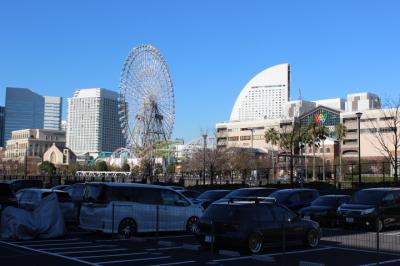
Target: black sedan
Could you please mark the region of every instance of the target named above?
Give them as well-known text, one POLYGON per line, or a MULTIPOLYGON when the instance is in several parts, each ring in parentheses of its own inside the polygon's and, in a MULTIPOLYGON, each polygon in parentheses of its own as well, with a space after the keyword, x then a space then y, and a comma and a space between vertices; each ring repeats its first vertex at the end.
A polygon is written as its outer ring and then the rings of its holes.
POLYGON ((197 229, 195 232, 196 237, 201 246, 209 247, 212 243, 215 248, 230 248, 239 249, 247 253, 251 253, 255 254, 261 252, 266 246, 281 246, 284 236, 287 243, 296 243, 300 242, 312 247, 317 247, 321 234, 320 228, 317 222, 306 220, 302 220, 290 210, 283 206, 274 202, 245 199, 235 200, 231 199, 229 202, 212 203, 199 220, 197 229))
POLYGON ((321 196, 314 200, 309 207, 302 208, 299 212, 299 215, 304 219, 317 221, 321 226, 329 226, 333 227, 338 225, 340 216, 337 209, 340 205, 349 201, 351 197, 347 195, 324 195, 326 196, 321 196))

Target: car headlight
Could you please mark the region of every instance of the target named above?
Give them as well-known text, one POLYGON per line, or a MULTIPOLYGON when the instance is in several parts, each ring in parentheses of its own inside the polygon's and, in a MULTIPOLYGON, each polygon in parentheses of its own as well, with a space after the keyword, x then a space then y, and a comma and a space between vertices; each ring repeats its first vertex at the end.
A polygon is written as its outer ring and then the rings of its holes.
POLYGON ((374 212, 375 210, 375 208, 371 208, 363 210, 361 212, 362 215, 370 214, 374 212))

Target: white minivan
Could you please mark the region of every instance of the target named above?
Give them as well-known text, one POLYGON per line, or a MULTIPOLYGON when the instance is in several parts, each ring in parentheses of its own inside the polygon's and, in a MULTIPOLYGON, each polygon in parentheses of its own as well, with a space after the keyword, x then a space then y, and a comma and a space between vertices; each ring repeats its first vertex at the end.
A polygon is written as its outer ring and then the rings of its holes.
POLYGON ((133 183, 119 183, 95 182, 85 184, 85 188, 84 201, 81 207, 80 216, 80 227, 84 229, 100 231, 107 233, 118 233, 127 237, 139 232, 176 231, 183 231, 194 232, 197 227, 197 222, 203 211, 202 207, 193 203, 184 196, 170 188, 161 186, 133 183))

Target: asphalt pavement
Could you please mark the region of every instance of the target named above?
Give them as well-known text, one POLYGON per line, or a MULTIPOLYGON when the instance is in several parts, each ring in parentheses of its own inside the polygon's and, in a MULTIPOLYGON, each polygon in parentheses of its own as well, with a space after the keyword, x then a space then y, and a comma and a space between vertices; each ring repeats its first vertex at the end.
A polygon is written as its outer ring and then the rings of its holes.
MULTIPOLYGON (((221 250, 214 252, 200 248, 193 236, 180 234, 143 235, 129 239, 116 239, 109 235, 89 233, 80 231, 70 233, 66 238, 45 240, 15 241, 0 241, 0 261, 2 266, 11 265, 145 265, 159 266, 176 265, 258 265, 319 266, 376 265, 377 261, 385 265, 400 265, 400 251, 381 250, 379 254, 373 248, 360 245, 365 241, 354 241, 354 234, 340 230, 333 230, 336 235, 329 231, 328 238, 323 238, 319 247, 312 249, 301 246, 287 247, 283 253, 282 248, 266 249, 261 255, 244 256, 236 251, 228 250, 221 250)), ((382 233, 380 238, 390 237, 390 243, 397 243, 400 239, 400 231, 390 231, 382 233)), ((363 237, 370 239, 369 232, 357 232, 363 237)))

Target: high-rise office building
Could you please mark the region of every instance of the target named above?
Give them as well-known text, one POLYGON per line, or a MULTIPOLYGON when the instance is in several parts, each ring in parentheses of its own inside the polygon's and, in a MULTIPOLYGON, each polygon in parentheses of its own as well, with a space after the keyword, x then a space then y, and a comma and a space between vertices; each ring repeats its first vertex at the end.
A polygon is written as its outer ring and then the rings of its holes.
POLYGON ((285 116, 285 107, 290 97, 290 64, 280 64, 268 68, 264 70, 251 79, 242 90, 237 98, 232 110, 230 118, 230 121, 248 121, 268 119, 281 118, 285 116))
POLYGON ((0 107, 0 147, 4 147, 5 146, 4 135, 5 119, 5 107, 1 106, 0 107))
POLYGON ((6 90, 5 113, 5 126, 4 141, 11 139, 11 132, 16 130, 25 129, 39 129, 43 128, 44 118, 44 98, 29 89, 23 88, 15 88, 7 87, 6 90))
POLYGON ((111 152, 120 147, 125 146, 125 142, 120 125, 118 110, 118 93, 109 90, 98 88, 85 89, 77 90, 72 97, 68 99, 67 141, 67 147, 71 149, 75 154, 82 155, 88 153, 92 156, 96 157, 101 152, 111 152))
POLYGON ((61 125, 62 103, 62 97, 54 96, 44 96, 44 129, 52 129, 59 130, 61 129, 61 125))

